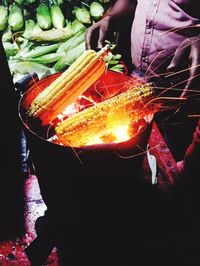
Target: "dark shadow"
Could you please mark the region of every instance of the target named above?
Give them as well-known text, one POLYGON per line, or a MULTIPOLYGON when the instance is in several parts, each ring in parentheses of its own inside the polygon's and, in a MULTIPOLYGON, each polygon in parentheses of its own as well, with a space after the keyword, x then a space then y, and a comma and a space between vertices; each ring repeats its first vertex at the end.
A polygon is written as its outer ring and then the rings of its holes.
POLYGON ((0 207, 1 211, 0 226, 0 239, 9 237, 13 237, 22 233, 24 226, 24 182, 20 167, 20 148, 21 128, 18 116, 17 105, 17 99, 14 86, 4 51, 0 41, 0 56, 1 60, 0 65, 1 97, 0 111, 1 115, 1 127, 0 131, 1 141, 1 157, 0 162, 1 166, 0 183, 0 207))

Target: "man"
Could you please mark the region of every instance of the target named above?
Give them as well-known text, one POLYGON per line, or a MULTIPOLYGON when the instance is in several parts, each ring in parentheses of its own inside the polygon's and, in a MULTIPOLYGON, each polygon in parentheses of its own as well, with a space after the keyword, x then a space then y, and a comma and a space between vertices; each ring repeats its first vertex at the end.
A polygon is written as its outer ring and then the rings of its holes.
MULTIPOLYGON (((141 234, 141 240, 143 244, 141 248, 141 252, 137 250, 137 255, 141 257, 141 261, 145 260, 150 263, 156 262, 160 265, 199 265, 200 259, 197 255, 199 253, 197 244, 199 236, 198 223, 199 196, 198 198, 199 179, 200 137, 200 124, 191 116, 198 114, 198 99, 200 84, 199 73, 200 75, 200 40, 199 35, 200 27, 200 14, 197 1, 193 0, 117 0, 114 5, 100 21, 94 24, 87 30, 86 37, 87 48, 100 48, 104 45, 104 41, 107 37, 111 30, 122 32, 129 29, 131 44, 131 58, 133 75, 141 72, 147 79, 156 81, 156 77, 170 77, 170 82, 166 80, 166 87, 171 88, 163 95, 180 97, 180 104, 182 98, 184 104, 179 106, 172 111, 167 110, 158 114, 155 117, 168 145, 177 161, 182 160, 177 165, 181 173, 181 178, 178 185, 174 188, 172 197, 167 200, 167 204, 160 203, 162 211, 155 213, 151 212, 147 218, 146 223, 148 230, 152 232, 151 236, 147 241, 145 236, 141 234), (155 214, 155 220, 154 228, 151 227, 149 221, 155 214), (174 73, 182 73, 175 75, 174 73)), ((174 100, 173 104, 177 106, 177 102, 174 100)), ((148 265, 142 263, 134 265, 148 265)))
MULTIPOLYGON (((181 160, 184 154, 186 148, 192 140, 192 134, 196 125, 194 118, 188 118, 188 113, 194 115, 198 110, 194 106, 195 100, 198 105, 197 99, 198 93, 194 93, 198 89, 200 69, 199 65, 200 61, 200 40, 199 36, 200 28, 200 12, 198 12, 198 3, 194 0, 150 0, 146 1, 142 0, 117 0, 114 5, 99 22, 95 23, 87 30, 86 37, 86 42, 87 48, 100 48, 104 45, 104 41, 111 30, 124 32, 131 28, 130 32, 131 46, 132 72, 139 71, 149 80, 153 80, 157 77, 168 77, 169 84, 166 80, 166 87, 172 86, 165 95, 185 98, 184 108, 181 101, 172 103, 176 106, 173 111, 161 112, 156 118, 169 147, 177 160, 181 160)), ((130 46, 127 42, 123 47, 130 46)))

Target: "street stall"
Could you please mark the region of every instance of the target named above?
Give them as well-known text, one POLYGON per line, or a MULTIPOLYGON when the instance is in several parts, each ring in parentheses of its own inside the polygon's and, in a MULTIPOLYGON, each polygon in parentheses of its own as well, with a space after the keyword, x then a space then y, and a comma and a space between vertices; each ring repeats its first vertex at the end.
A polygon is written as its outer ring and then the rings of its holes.
MULTIPOLYGON (((22 127, 25 134, 24 139, 27 143, 35 173, 38 179, 42 197, 47 207, 45 214, 36 221, 37 237, 25 251, 32 265, 40 265, 44 263, 54 247, 58 248, 59 257, 61 265, 77 265, 81 262, 88 265, 117 265, 122 266, 132 261, 132 248, 142 249, 144 241, 154 240, 154 231, 148 228, 154 226, 155 220, 160 219, 157 229, 162 229, 162 222, 169 219, 166 209, 171 206, 167 200, 171 189, 177 181, 178 169, 176 162, 166 145, 154 120, 155 115, 167 106, 166 101, 172 99, 166 97, 160 87, 171 86, 171 80, 160 79, 150 82, 138 75, 130 77, 126 59, 121 53, 118 32, 113 34, 102 49, 86 50, 85 34, 88 27, 102 18, 115 1, 78 1, 46 0, 42 1, 32 0, 1 0, 0 11, 3 15, 0 19, 0 27, 3 45, 13 83, 12 90, 20 92, 20 99, 16 99, 16 123, 22 127)), ((180 105, 179 100, 174 96, 174 108, 180 105)), ((142 252, 134 255, 136 260, 141 257, 142 252)), ((162 233, 167 238, 167 230, 162 233)))

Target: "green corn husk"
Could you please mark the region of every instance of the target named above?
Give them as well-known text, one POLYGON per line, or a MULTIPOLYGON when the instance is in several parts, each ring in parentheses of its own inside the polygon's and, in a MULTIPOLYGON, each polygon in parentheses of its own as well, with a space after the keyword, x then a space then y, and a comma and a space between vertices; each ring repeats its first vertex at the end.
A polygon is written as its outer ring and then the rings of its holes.
POLYGON ((73 63, 86 49, 85 46, 85 42, 83 42, 76 46, 75 48, 71 49, 63 56, 61 58, 56 64, 55 63, 53 67, 56 71, 60 71, 63 70, 73 63))
POLYGON ((37 22, 33 28, 32 32, 30 32, 30 36, 32 36, 34 34, 39 34, 43 32, 43 31, 40 27, 38 23, 37 22))
POLYGON ((57 3, 59 6, 63 4, 64 2, 64 0, 57 0, 57 3))
POLYGON ((109 63, 108 61, 109 65, 115 65, 119 64, 119 60, 112 60, 114 59, 110 60, 109 63))
POLYGON ((57 72, 53 69, 43 65, 44 64, 40 64, 33 62, 22 62, 11 60, 8 61, 11 74, 13 77, 14 82, 15 82, 24 76, 24 75, 32 73, 37 73, 37 75, 39 78, 39 79, 48 75, 56 73, 57 72))
POLYGON ((22 29, 24 25, 24 18, 23 13, 21 8, 15 5, 11 5, 13 6, 10 6, 8 19, 8 23, 10 26, 12 31, 18 31, 22 29))
POLYGON ((85 38, 85 32, 86 30, 84 29, 82 29, 62 44, 60 46, 57 51, 59 53, 63 52, 67 52, 69 50, 74 48, 80 44, 80 43, 84 42, 85 38))
POLYGON ((86 29, 85 25, 81 23, 76 19, 73 21, 72 20, 71 27, 72 29, 74 34, 82 30, 86 30, 86 29))
POLYGON ((22 35, 23 37, 28 39, 31 35, 33 31, 35 26, 35 22, 31 19, 27 20, 25 22, 25 30, 22 35))
POLYGON ((50 13, 52 18, 52 23, 55 28, 59 29, 63 28, 65 23, 65 19, 61 9, 58 5, 54 4, 56 5, 52 5, 50 9, 50 13))
POLYGON ((8 24, 8 26, 3 32, 2 37, 2 41, 4 42, 13 40, 12 39, 12 35, 11 28, 8 24))
POLYGON ((52 54, 47 54, 40 56, 32 58, 29 59, 29 58, 26 59, 27 61, 34 62, 42 64, 48 64, 56 62, 63 56, 62 52, 61 54, 57 53, 50 53, 52 54))
POLYGON ((36 12, 36 16, 37 22, 41 29, 42 29, 46 30, 50 28, 52 24, 52 21, 49 7, 44 3, 41 3, 38 7, 36 12))
POLYGON ((115 65, 111 67, 109 67, 109 70, 116 72, 122 73, 125 72, 125 69, 123 65, 122 64, 118 64, 116 65, 115 65))
POLYGON ((32 58, 44 55, 57 50, 60 45, 60 43, 56 43, 56 44, 41 46, 38 46, 35 48, 26 53, 22 56, 20 57, 24 60, 28 58, 32 58))
POLYGON ((95 19, 93 20, 98 20, 103 16, 104 12, 104 7, 99 3, 95 1, 91 3, 90 6, 90 12, 91 16, 95 19))
POLYGON ((12 56, 16 55, 17 51, 16 47, 13 43, 7 42, 3 42, 4 51, 5 51, 7 59, 8 58, 12 56))
POLYGON ((68 39, 73 35, 73 31, 68 28, 57 29, 53 28, 53 29, 45 31, 32 33, 28 39, 32 41, 39 42, 59 42, 64 41, 68 39))
POLYGON ((112 59, 115 60, 119 60, 123 57, 122 56, 121 54, 117 54, 113 55, 112 59))
POLYGON ((81 7, 74 7, 74 8, 73 12, 77 20, 81 23, 85 24, 89 24, 91 23, 91 19, 89 10, 85 7, 79 8, 81 7))
POLYGON ((6 29, 8 24, 8 10, 5 6, 1 5, 0 6, 0 31, 2 31, 6 29))
POLYGON ((21 60, 23 57, 24 56, 31 51, 31 49, 33 46, 33 44, 28 42, 28 40, 25 40, 24 43, 22 43, 19 50, 16 55, 12 57, 12 60, 21 60))

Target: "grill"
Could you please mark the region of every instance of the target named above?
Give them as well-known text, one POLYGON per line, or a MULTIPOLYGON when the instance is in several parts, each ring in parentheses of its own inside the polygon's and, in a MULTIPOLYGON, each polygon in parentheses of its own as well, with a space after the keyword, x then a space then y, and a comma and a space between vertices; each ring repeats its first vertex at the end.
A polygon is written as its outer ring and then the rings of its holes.
MULTIPOLYGON (((68 147, 53 143, 48 140, 48 136, 49 129, 41 126, 38 122, 32 124, 28 123, 24 108, 24 103, 29 95, 35 91, 44 89, 50 82, 56 78, 57 74, 34 82, 23 95, 19 103, 19 116, 25 130, 40 187, 42 196, 47 206, 47 213, 51 226, 51 235, 56 235, 59 243, 65 242, 65 247, 69 244, 72 248, 69 250, 77 250, 81 237, 81 250, 99 239, 99 232, 108 225, 111 230, 116 230, 116 223, 120 228, 121 222, 128 225, 130 216, 132 217, 132 204, 138 196, 142 198, 144 194, 142 174, 143 174, 143 161, 145 152, 151 129, 151 122, 132 138, 127 141, 119 143, 98 144, 80 147, 68 147)), ((128 78, 123 75, 115 73, 110 73, 107 82, 109 79, 109 85, 117 83, 120 84, 128 78)), ((114 86, 116 91, 120 86, 114 86)), ((112 236, 108 236, 113 240, 112 236)))

